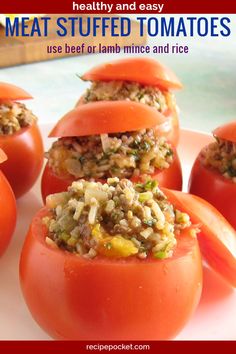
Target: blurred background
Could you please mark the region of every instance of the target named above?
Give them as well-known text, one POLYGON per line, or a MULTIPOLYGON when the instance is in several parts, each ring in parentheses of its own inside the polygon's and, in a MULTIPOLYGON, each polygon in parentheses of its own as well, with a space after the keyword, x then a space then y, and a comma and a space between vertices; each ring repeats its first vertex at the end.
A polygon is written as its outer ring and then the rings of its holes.
MULTIPOLYGON (((228 15, 231 21, 232 34, 228 37, 212 37, 176 38, 163 38, 147 37, 147 44, 151 46, 155 45, 174 44, 187 45, 189 49, 189 54, 149 54, 171 68, 177 75, 184 85, 184 89, 176 94, 178 104, 180 108, 180 121, 182 127, 206 132, 210 132, 215 127, 227 121, 236 119, 236 72, 235 68, 236 58, 236 47, 235 43, 236 29, 236 15, 228 15)), ((5 68, 0 69, 0 80, 13 83, 22 87, 34 96, 34 100, 27 102, 27 104, 39 118, 41 124, 57 121, 63 115, 74 106, 79 97, 89 84, 82 82, 77 76, 93 66, 103 62, 127 56, 123 52, 119 54, 93 54, 59 59, 5 68)), ((78 40, 78 46, 83 41, 78 40)), ((11 50, 6 45, 6 51, 11 50)))

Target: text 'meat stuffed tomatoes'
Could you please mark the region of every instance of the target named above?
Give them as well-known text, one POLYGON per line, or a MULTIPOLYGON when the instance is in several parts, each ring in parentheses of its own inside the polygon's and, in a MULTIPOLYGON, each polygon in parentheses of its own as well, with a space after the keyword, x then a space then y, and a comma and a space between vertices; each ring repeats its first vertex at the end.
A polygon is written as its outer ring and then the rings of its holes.
POLYGON ((16 220, 16 203, 14 195, 10 186, 7 180, 4 175, 1 171, 1 166, 3 162, 7 160, 7 157, 4 152, 0 149, 0 231, 0 257, 4 253, 10 241, 15 228, 16 220))
POLYGON ((101 101, 79 106, 64 116, 53 129, 49 136, 59 138, 52 146, 47 155, 48 161, 42 177, 42 192, 43 200, 49 194, 65 190, 73 181, 83 178, 102 181, 110 177, 128 178, 134 181, 141 180, 149 176, 158 180, 161 186, 176 189, 182 189, 182 175, 180 163, 176 150, 159 132, 165 124, 166 119, 163 115, 149 107, 136 102, 124 101, 107 102, 101 101))
POLYGON ((107 185, 85 181, 74 182, 67 192, 52 195, 47 198, 47 205, 37 213, 31 224, 21 255, 20 268, 20 279, 25 300, 34 318, 42 328, 54 338, 76 340, 148 340, 169 339, 175 337, 190 318, 199 301, 202 285, 202 265, 194 225, 191 224, 187 215, 173 209, 170 197, 167 201, 155 182, 151 180, 143 184, 134 184, 128 180, 120 180, 116 177, 107 180, 107 185), (157 223, 157 214, 160 218, 157 223))
POLYGON ((222 126, 214 130, 213 134, 216 139, 215 142, 203 148, 199 154, 193 166, 189 182, 189 191, 194 194, 199 196, 207 200, 219 210, 232 225, 236 230, 236 208, 235 204, 236 192, 236 121, 233 121, 222 126))
POLYGON ((127 100, 141 103, 151 107, 167 118, 165 126, 165 130, 162 130, 162 134, 176 146, 179 139, 179 131, 178 110, 172 90, 177 89, 181 89, 182 85, 174 73, 169 69, 154 59, 142 57, 133 57, 112 61, 95 67, 84 74, 81 78, 86 81, 91 81, 91 86, 80 99, 77 104, 78 105, 96 101, 112 101, 127 100))
POLYGON ((30 110, 28 110, 24 104, 17 101, 33 98, 29 94, 22 89, 11 84, 0 82, 0 147, 4 150, 8 157, 7 161, 2 164, 1 168, 8 180, 17 198, 26 193, 34 184, 41 170, 43 159, 43 145, 41 135, 37 123, 37 119, 30 110))

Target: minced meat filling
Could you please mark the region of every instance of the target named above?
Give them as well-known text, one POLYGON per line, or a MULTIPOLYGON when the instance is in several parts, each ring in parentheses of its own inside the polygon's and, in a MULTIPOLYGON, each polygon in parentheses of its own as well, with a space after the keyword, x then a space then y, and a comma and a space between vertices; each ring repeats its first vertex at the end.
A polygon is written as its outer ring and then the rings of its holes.
POLYGON ((217 141, 213 143, 208 145, 207 147, 203 149, 200 156, 201 160, 205 166, 212 167, 216 169, 225 177, 229 179, 236 183, 236 144, 231 142, 216 138, 217 141))
POLYGON ((8 135, 13 134, 23 128, 33 124, 37 119, 30 110, 28 110, 24 104, 17 102, 6 102, 0 104, 0 135, 8 135))
POLYGON ((175 101, 173 95, 167 92, 161 92, 158 88, 150 86, 145 86, 141 84, 133 82, 119 81, 111 81, 105 82, 101 81, 93 82, 91 88, 87 89, 87 90, 84 96, 84 103, 98 101, 107 101, 128 100, 145 104, 152 107, 156 108, 158 111, 163 112, 167 109, 169 100, 175 101))
POLYGON ((152 174, 157 169, 164 169, 169 167, 173 160, 173 151, 170 145, 164 137, 156 137, 154 129, 149 129, 136 132, 131 132, 81 137, 62 138, 55 142, 49 151, 46 155, 49 161, 49 165, 55 173, 60 176, 72 176, 76 178, 106 178, 116 176, 120 178, 128 178, 142 174, 152 174))
POLYGON ((73 182, 68 191, 48 196, 46 203, 51 212, 51 216, 46 217, 42 220, 49 230, 46 239, 47 244, 64 249, 70 252, 93 259, 98 255, 116 258, 134 256, 143 259, 150 255, 155 258, 160 259, 171 257, 177 241, 175 236, 179 234, 180 230, 189 227, 191 223, 188 215, 175 209, 169 202, 154 180, 149 180, 142 184, 133 184, 130 180, 124 179, 120 180, 116 177, 108 179, 104 184, 82 180, 73 182))

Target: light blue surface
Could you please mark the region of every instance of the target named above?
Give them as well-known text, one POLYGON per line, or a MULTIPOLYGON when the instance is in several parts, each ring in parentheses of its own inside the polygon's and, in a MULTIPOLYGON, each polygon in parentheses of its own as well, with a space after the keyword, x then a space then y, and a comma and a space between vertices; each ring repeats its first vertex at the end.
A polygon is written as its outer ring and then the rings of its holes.
MULTIPOLYGON (((177 93, 177 101, 181 111, 180 119, 182 127, 209 132, 215 127, 227 121, 236 119, 236 20, 236 15, 231 15, 231 26, 233 30, 231 36, 227 38, 213 38, 167 39, 160 40, 149 38, 148 45, 159 45, 168 43, 189 45, 189 54, 179 54, 151 55, 173 69, 184 85, 184 89, 177 93)), ((88 84, 82 82, 76 77, 76 73, 82 73, 89 68, 99 63, 124 56, 124 53, 112 55, 99 54, 74 57, 50 61, 4 69, 0 69, 0 80, 14 83, 26 89, 35 97, 34 101, 27 103, 39 117, 41 123, 56 121, 73 106, 88 84)))

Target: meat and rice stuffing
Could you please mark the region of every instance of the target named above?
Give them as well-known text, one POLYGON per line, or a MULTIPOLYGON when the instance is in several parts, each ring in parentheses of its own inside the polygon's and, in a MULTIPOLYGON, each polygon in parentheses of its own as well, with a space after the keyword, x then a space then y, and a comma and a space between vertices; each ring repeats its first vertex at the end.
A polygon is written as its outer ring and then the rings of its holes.
POLYGON ((91 88, 88 89, 83 97, 83 103, 98 101, 108 101, 127 100, 145 104, 156 109, 160 112, 164 112, 168 107, 176 104, 174 95, 166 91, 162 91, 156 87, 148 86, 143 85, 139 83, 122 81, 111 81, 105 82, 101 81, 97 81, 92 83, 91 88))
POLYGON ((24 104, 17 102, 12 102, 8 102, 0 103, 0 135, 9 135, 13 134, 23 128, 33 124, 37 119, 35 115, 29 110, 28 110, 24 104))
POLYGON ((164 137, 159 137, 155 135, 155 129, 149 129, 140 131, 111 134, 106 134, 82 137, 62 138, 56 141, 46 155, 48 159, 50 167, 56 175, 65 177, 72 176, 76 178, 107 178, 111 177, 128 178, 145 174, 152 174, 157 169, 162 170, 168 168, 173 161, 173 151, 170 145, 164 137))
POLYGON ((171 257, 177 241, 180 230, 189 227, 191 223, 188 215, 174 208, 167 199, 154 180, 149 180, 144 183, 134 184, 128 179, 109 178, 105 184, 82 180, 74 182, 68 189, 68 191, 48 196, 46 204, 52 215, 44 218, 44 223, 48 228, 48 233, 46 239, 47 244, 53 247, 58 247, 79 255, 92 259, 98 255, 117 258, 133 256, 143 259, 149 256, 159 259, 171 257))
POLYGON ((216 138, 216 142, 210 144, 202 150, 200 158, 204 165, 217 169, 223 176, 231 180, 236 183, 236 144, 222 139, 216 138))

